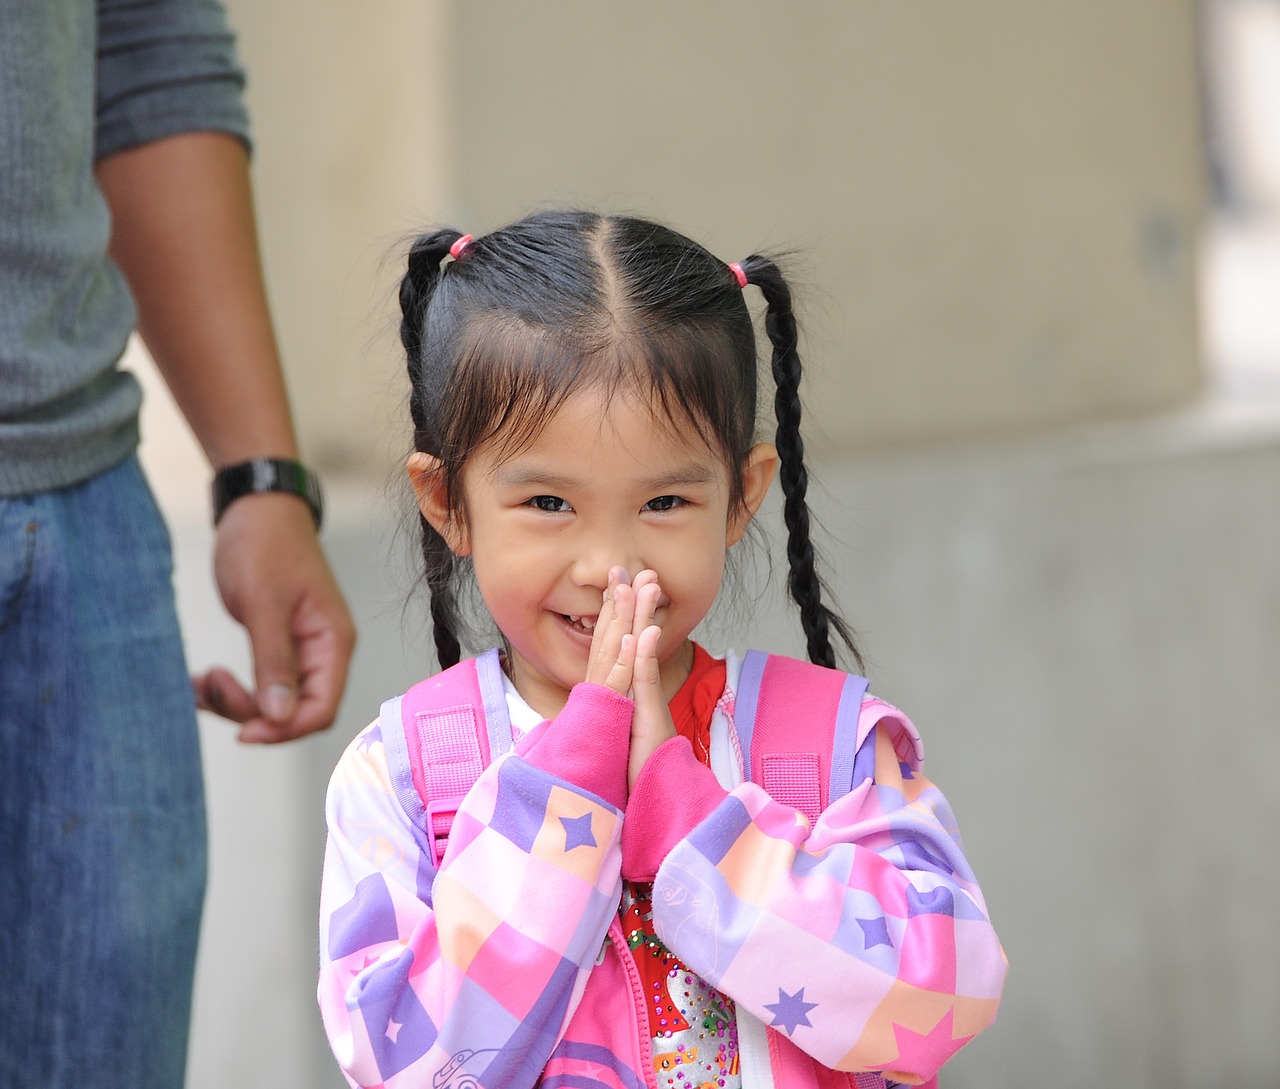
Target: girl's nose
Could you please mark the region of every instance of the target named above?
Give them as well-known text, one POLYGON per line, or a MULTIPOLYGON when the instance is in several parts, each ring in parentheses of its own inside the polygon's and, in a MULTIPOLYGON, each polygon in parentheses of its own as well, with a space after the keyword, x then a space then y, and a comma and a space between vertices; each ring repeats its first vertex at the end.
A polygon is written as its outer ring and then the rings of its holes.
POLYGON ((585 543, 572 563, 572 578, 577 585, 595 588, 602 592, 607 587, 609 571, 615 567, 622 567, 630 579, 644 569, 643 559, 627 543, 604 539, 598 539, 585 543))

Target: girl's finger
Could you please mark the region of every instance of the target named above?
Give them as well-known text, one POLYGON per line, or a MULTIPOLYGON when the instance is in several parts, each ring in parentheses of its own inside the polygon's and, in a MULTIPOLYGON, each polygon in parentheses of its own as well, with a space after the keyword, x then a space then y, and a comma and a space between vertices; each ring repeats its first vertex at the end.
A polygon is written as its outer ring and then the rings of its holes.
POLYGON ((652 753, 675 733, 669 708, 663 694, 657 653, 662 630, 656 625, 648 625, 637 638, 633 671, 632 692, 634 707, 631 741, 628 763, 629 785, 633 786, 638 775, 652 753))
POLYGON ((645 573, 653 575, 652 579, 635 587, 636 595, 635 611, 631 631, 638 636, 654 623, 656 614, 661 598, 661 589, 652 572, 645 573))
POLYGON ((617 656, 603 682, 604 686, 621 695, 628 695, 633 685, 635 654, 638 641, 634 635, 627 633, 622 638, 617 656))
POLYGON ((629 584, 627 573, 622 567, 611 568, 593 634, 587 669, 586 680, 591 683, 605 683, 618 661, 622 648, 623 636, 631 632, 634 614, 634 592, 629 584))
POLYGON ((634 579, 630 580, 632 585, 637 591, 645 585, 652 583, 656 583, 658 579, 656 572, 651 569, 645 569, 638 573, 634 579))
POLYGON ((638 638, 634 658, 634 683, 638 700, 641 688, 646 689, 647 695, 655 697, 665 706, 666 702, 662 697, 659 663, 657 653, 662 631, 658 625, 649 624, 641 632, 638 638))

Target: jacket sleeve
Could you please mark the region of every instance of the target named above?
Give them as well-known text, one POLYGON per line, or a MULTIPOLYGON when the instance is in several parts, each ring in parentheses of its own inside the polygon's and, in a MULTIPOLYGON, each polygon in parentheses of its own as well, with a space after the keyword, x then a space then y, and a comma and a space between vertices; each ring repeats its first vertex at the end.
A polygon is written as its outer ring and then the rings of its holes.
POLYGON ((680 737, 666 743, 645 766, 630 796, 624 839, 624 870, 630 878, 654 868, 654 923, 658 935, 691 969, 810 1056, 833 1070, 883 1072, 889 1079, 918 1084, 931 1078, 948 1058, 994 1018, 1007 966, 960 841, 949 806, 939 790, 904 760, 895 747, 901 713, 876 700, 867 700, 861 712, 876 722, 856 755, 853 790, 826 809, 815 825, 750 781, 726 793, 680 737), (674 782, 680 784, 681 803, 662 802, 674 782))
POLYGON ((530 736, 534 743, 486 768, 459 808, 439 870, 431 862, 424 829, 399 802, 394 781, 408 770, 389 767, 379 722, 366 729, 345 752, 332 777, 327 802, 328 838, 321 894, 319 1003, 331 1047, 350 1084, 400 1089, 481 1083, 487 1088, 533 1086, 575 1007, 617 910, 620 888, 620 835, 631 702, 597 686, 579 685, 558 718, 530 736), (583 758, 582 736, 590 735, 598 751, 583 758), (578 754, 576 765, 562 757, 569 748, 578 754))

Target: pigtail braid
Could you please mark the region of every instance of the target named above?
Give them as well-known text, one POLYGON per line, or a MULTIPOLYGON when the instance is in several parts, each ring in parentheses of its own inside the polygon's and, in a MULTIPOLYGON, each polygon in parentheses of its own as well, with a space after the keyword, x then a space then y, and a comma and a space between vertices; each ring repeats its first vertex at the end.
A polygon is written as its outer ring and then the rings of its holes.
POLYGON ((409 379, 411 384, 410 411, 415 430, 419 436, 425 432, 429 421, 425 400, 426 392, 422 378, 422 336, 428 310, 440 282, 444 257, 449 256, 450 246, 462 236, 458 231, 447 229, 423 235, 414 242, 408 255, 406 273, 401 281, 398 295, 401 312, 400 338, 405 351, 409 379))
POLYGON ((784 518, 788 532, 787 554, 789 567, 788 590, 799 609, 809 657, 814 663, 832 668, 837 664, 831 641, 832 628, 851 653, 859 668, 865 668, 851 629, 840 616, 821 602, 826 588, 820 576, 810 533, 810 514, 806 499, 809 478, 804 463, 804 444, 800 432, 801 404, 799 393, 801 366, 798 350, 798 331, 789 287, 777 265, 768 258, 753 254, 740 264, 746 279, 760 289, 766 302, 765 330, 772 346, 772 371, 776 386, 774 403, 777 426, 775 441, 780 457, 779 476, 784 495, 784 518))
MULTIPOLYGON (((451 572, 453 561, 451 556, 448 566, 449 570, 441 581, 428 579, 433 635, 438 664, 445 670, 461 661, 461 647, 455 632, 457 624, 457 607, 451 572)), ((427 549, 425 538, 428 533, 434 534, 434 529, 420 516, 424 529, 424 555, 427 549)))
MULTIPOLYGON (((405 351, 410 388, 410 412, 415 431, 414 448, 436 452, 431 439, 434 429, 427 401, 427 384, 423 380, 423 329, 431 301, 439 285, 442 272, 441 266, 451 247, 463 235, 454 230, 441 230, 419 237, 411 248, 398 294, 401 311, 400 338, 405 351)), ((447 668, 460 661, 461 651, 458 635, 459 613, 455 583, 457 560, 445 541, 420 512, 419 517, 422 557, 429 596, 434 642, 440 668, 447 668)))

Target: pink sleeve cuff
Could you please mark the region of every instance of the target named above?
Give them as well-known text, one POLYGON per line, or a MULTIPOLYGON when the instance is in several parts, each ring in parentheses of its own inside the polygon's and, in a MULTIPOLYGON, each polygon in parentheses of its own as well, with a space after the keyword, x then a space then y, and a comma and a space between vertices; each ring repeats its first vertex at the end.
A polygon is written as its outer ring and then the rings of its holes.
POLYGON ((554 720, 534 731, 537 735, 527 747, 521 746, 521 755, 529 764, 594 794, 619 810, 625 809, 627 794, 627 762, 633 705, 630 699, 600 685, 581 683, 573 687, 564 707, 554 720))
POLYGON ((622 846, 622 874, 630 881, 652 881, 666 855, 728 796, 712 771, 696 759, 688 739, 677 737, 664 742, 646 761, 630 794, 623 823, 622 846))

